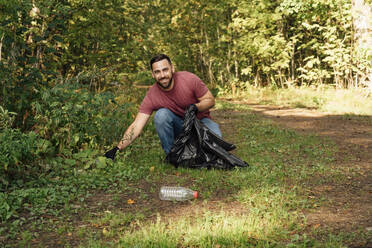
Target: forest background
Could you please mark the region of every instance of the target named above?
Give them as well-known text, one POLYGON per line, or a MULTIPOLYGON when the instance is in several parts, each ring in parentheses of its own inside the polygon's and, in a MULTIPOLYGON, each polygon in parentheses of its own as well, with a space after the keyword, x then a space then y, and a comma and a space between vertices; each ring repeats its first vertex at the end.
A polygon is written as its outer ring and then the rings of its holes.
MULTIPOLYGON (((74 164, 85 157, 75 155, 88 150, 94 155, 112 146, 122 134, 126 126, 132 121, 144 93, 137 89, 153 83, 149 69, 148 61, 154 54, 165 53, 171 57, 177 69, 190 71, 198 75, 216 95, 235 94, 254 88, 287 89, 304 86, 316 88, 326 87, 344 89, 355 88, 365 92, 365 97, 370 97, 372 87, 371 1, 351 0, 286 0, 282 1, 256 0, 203 1, 199 0, 182 1, 86 0, 0 0, 0 187, 0 218, 4 221, 17 217, 17 211, 24 208, 28 195, 22 196, 13 190, 26 186, 29 181, 54 168, 60 162, 44 162, 51 158, 64 158, 66 163, 74 164)), ((94 162, 84 161, 84 167, 89 168, 94 162)))

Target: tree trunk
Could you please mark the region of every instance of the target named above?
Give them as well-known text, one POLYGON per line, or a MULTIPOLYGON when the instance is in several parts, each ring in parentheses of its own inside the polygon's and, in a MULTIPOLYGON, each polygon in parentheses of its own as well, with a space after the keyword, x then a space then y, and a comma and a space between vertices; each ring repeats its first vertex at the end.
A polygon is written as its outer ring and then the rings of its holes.
POLYGON ((3 43, 4 34, 3 34, 0 40, 0 63, 2 59, 2 43, 3 45, 2 41, 3 43))
POLYGON ((234 52, 234 58, 235 72, 235 78, 238 79, 239 77, 239 65, 237 59, 237 54, 235 50, 234 52))
POLYGON ((355 79, 354 85, 358 87, 366 87, 368 91, 367 95, 368 94, 372 93, 372 72, 371 63, 368 59, 367 54, 371 54, 372 50, 372 40, 371 11, 371 7, 362 0, 353 0, 352 3, 353 25, 354 29, 354 44, 355 56, 354 60, 358 68, 361 63, 368 63, 363 66, 361 73, 357 72, 355 79))

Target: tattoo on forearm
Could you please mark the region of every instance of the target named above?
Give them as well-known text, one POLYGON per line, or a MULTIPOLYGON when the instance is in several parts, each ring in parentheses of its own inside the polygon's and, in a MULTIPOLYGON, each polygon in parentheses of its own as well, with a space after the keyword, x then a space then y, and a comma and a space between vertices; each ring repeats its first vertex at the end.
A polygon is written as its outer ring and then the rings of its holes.
POLYGON ((133 129, 134 128, 130 129, 128 133, 124 134, 123 138, 121 139, 121 143, 125 143, 123 142, 127 141, 131 142, 133 139, 134 133, 133 129))

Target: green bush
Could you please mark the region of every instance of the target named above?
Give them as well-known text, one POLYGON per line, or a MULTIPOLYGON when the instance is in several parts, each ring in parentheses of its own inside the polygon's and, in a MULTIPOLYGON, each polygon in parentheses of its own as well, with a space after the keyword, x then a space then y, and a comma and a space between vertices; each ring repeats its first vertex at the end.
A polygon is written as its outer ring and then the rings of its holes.
POLYGON ((12 125, 13 124, 16 113, 12 112, 10 112, 6 109, 1 106, 0 107, 0 130, 2 130, 6 128, 10 128, 12 125))
POLYGON ((16 180, 20 178, 25 178, 29 174, 36 169, 38 169, 35 163, 40 157, 50 149, 50 144, 45 140, 40 139, 37 134, 33 132, 27 133, 23 133, 19 130, 6 128, 0 134, 0 159, 1 163, 0 172, 0 185, 4 188, 8 186, 11 180, 16 180))
POLYGON ((16 113, 10 112, 6 109, 0 106, 0 162, 1 160, 0 169, 0 184, 1 188, 6 188, 10 183, 13 180, 23 179, 40 168, 35 162, 44 155, 53 152, 53 148, 50 142, 39 137, 36 133, 32 132, 26 133, 22 132, 18 129, 11 128, 13 124, 16 113))
POLYGON ((124 104, 120 105, 115 102, 114 93, 108 92, 94 94, 86 87, 76 84, 59 84, 52 88, 44 91, 40 100, 33 103, 33 109, 35 113, 35 119, 37 122, 35 129, 43 138, 48 140, 56 147, 58 152, 69 153, 77 152, 81 149, 92 148, 97 148, 103 145, 110 145, 122 135, 125 124, 132 117, 130 104, 124 104))
POLYGON ((141 71, 134 75, 133 79, 132 79, 135 83, 137 85, 145 85, 149 86, 153 84, 154 82, 154 81, 151 75, 150 71, 141 71))

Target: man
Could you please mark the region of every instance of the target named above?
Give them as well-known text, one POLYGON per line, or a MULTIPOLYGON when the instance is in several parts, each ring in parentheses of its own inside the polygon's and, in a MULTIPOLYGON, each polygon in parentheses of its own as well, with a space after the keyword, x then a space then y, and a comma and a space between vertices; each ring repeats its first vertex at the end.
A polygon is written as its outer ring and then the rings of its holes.
POLYGON ((139 111, 134 121, 127 129, 118 145, 109 151, 105 153, 105 157, 114 159, 117 151, 124 149, 132 143, 139 135, 148 121, 153 111, 156 111, 154 118, 155 127, 161 142, 163 150, 168 154, 173 144, 174 139, 182 132, 183 119, 185 111, 190 105, 197 114, 198 119, 219 136, 222 137, 218 124, 211 120, 209 109, 213 107, 215 103, 215 99, 204 83, 194 74, 185 71, 175 72, 173 65, 169 57, 163 54, 160 54, 151 59, 150 64, 152 75, 156 82, 148 91, 140 106, 139 111))

